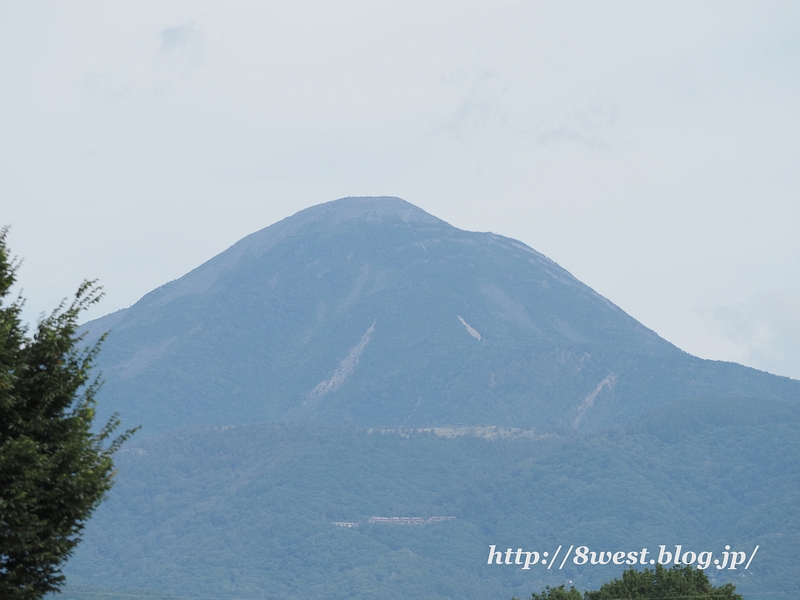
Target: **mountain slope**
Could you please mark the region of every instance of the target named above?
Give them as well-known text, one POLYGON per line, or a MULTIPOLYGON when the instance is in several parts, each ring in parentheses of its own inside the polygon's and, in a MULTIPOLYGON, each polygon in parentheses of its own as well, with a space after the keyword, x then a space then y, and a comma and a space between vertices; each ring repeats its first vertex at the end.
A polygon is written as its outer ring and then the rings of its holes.
POLYGON ((398 198, 346 198, 310 208, 247 237, 182 278, 156 289, 131 307, 85 325, 93 336, 110 329, 99 363, 107 382, 100 401, 104 411, 119 411, 126 424, 143 424, 145 435, 185 425, 219 425, 265 421, 313 421, 364 426, 409 427, 452 424, 512 426, 542 430, 598 431, 674 399, 700 397, 743 397, 800 400, 800 383, 733 364, 700 360, 677 349, 533 249, 500 235, 461 231, 398 198))
POLYGON ((620 574, 624 566, 566 563, 562 569, 538 567, 526 571, 515 565, 487 566, 488 546, 553 552, 560 545, 586 545, 597 552, 683 547, 685 551, 713 551, 718 558, 726 545, 749 554, 760 546, 749 570, 708 569, 707 574, 719 584, 732 580, 746 597, 797 597, 800 592, 798 494, 800 475, 800 404, 772 401, 700 399, 670 403, 634 419, 627 427, 600 434, 486 439, 472 434, 449 438, 420 431, 384 432, 302 423, 189 428, 131 442, 120 455, 118 482, 110 499, 98 510, 66 571, 69 583, 126 590, 150 588, 184 597, 247 598, 465 598, 506 600, 570 580, 584 590, 620 574), (372 516, 422 517, 452 516, 456 519, 413 525, 370 523, 372 516), (340 527, 340 522, 357 523, 359 527, 340 527))

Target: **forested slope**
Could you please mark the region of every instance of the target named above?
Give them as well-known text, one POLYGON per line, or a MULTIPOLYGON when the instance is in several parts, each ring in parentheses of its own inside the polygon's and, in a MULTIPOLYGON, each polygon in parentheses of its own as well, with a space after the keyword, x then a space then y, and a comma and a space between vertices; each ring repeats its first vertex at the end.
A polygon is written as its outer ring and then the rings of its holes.
POLYGON ((586 589, 619 574, 622 567, 566 564, 563 571, 487 565, 488 545, 552 552, 558 545, 584 545, 599 551, 658 549, 659 544, 720 553, 726 543, 748 551, 761 546, 749 570, 708 570, 711 580, 735 582, 741 592, 800 591, 798 497, 800 486, 800 407, 780 402, 707 400, 668 405, 622 428, 590 436, 512 437, 492 440, 472 435, 447 438, 426 433, 389 433, 315 425, 267 425, 184 429, 131 445, 120 459, 119 481, 113 497, 99 510, 68 570, 70 582, 120 589, 157 589, 177 594, 277 598, 509 598, 569 579, 586 589), (417 525, 369 524, 372 516, 456 516, 454 520, 417 525), (346 529, 332 522, 356 522, 360 526, 346 529))

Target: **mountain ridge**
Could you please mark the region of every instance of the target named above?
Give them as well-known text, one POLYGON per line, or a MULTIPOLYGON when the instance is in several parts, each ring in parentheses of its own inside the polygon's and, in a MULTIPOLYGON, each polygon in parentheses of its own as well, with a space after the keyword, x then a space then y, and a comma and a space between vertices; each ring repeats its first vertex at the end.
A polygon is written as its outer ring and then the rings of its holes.
POLYGON ((150 296, 154 296, 153 302, 161 303, 182 295, 206 291, 214 282, 213 276, 225 268, 229 268, 246 255, 260 256, 268 251, 272 247, 306 227, 327 217, 326 226, 334 226, 340 222, 366 215, 374 220, 381 221, 380 217, 400 216, 407 224, 413 215, 415 221, 451 227, 450 225, 402 199, 394 197, 347 197, 304 209, 273 224, 248 235, 232 245, 227 249, 179 278, 161 286, 143 297, 139 302, 147 304, 150 296), (160 297, 155 294, 167 286, 174 288, 171 292, 165 292, 160 297), (202 271, 211 271, 210 275, 202 271), (200 277, 196 276, 200 273, 204 274, 200 277))

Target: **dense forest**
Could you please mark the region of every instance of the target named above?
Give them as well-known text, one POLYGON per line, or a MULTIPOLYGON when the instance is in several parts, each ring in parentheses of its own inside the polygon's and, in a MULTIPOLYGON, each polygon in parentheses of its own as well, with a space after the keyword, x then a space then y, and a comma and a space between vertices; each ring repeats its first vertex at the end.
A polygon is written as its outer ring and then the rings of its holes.
MULTIPOLYGON (((800 406, 782 402, 711 400, 677 402, 632 421, 629 425, 594 435, 541 435, 510 431, 504 438, 495 430, 385 431, 306 424, 269 424, 216 428, 189 428, 132 443, 120 454, 118 483, 112 498, 98 511, 67 571, 71 585, 201 596, 271 598, 510 598, 570 580, 583 590, 619 575, 624 567, 567 563, 562 570, 486 564, 489 546, 552 552, 559 545, 583 545, 601 551, 670 547, 721 552, 726 544, 749 552, 761 546, 749 570, 706 570, 713 584, 735 583, 739 592, 799 592, 797 496, 800 473, 800 406), (369 523, 372 516, 429 517, 450 515, 456 519, 415 525, 369 523), (341 527, 334 523, 358 523, 358 527, 341 527)), ((69 587, 67 591, 87 593, 87 587, 69 587)))

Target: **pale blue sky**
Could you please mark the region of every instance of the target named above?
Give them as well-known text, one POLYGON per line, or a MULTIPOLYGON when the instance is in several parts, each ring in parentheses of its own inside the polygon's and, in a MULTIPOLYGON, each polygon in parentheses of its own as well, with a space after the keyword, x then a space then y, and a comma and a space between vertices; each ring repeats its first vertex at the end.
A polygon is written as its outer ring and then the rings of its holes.
POLYGON ((800 3, 794 2, 351 2, 19 2, 0 3, 0 223, 11 223, 11 248, 26 260, 20 274, 31 319, 73 291, 84 277, 100 278, 108 295, 93 317, 127 306, 158 285, 178 277, 246 235, 310 205, 349 195, 397 195, 464 229, 493 231, 521 240, 544 253, 658 333, 687 351, 800 378, 800 3))

